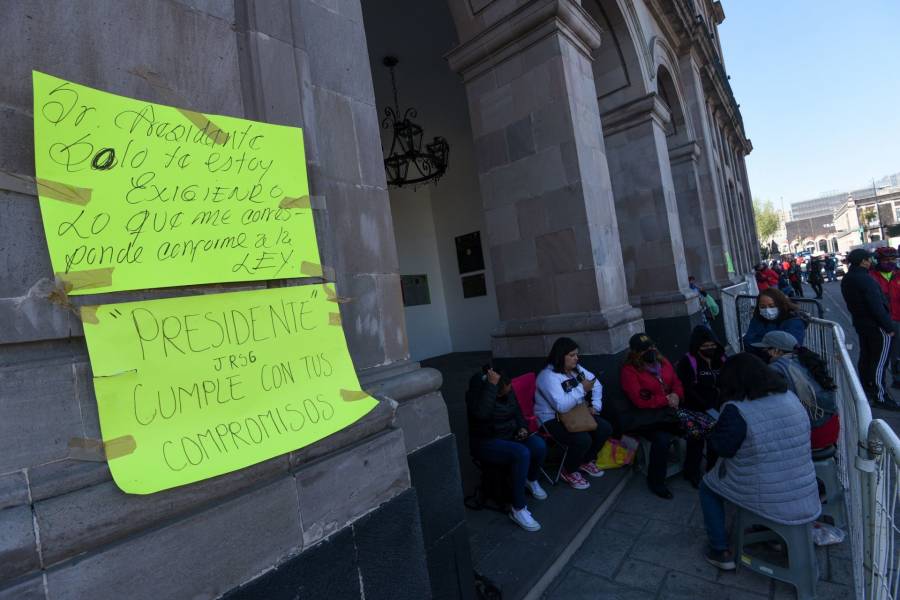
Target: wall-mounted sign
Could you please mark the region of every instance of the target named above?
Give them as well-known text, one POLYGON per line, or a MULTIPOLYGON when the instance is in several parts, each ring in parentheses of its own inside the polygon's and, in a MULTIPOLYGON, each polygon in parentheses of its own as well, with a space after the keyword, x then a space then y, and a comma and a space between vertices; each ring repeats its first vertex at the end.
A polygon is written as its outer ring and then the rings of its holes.
POLYGON ((483 272, 478 274, 472 275, 462 277, 463 297, 468 298, 483 296, 487 295, 485 276, 483 272))
POLYGON ((220 282, 261 280, 322 275, 309 194, 301 129, 223 116, 214 116, 111 94, 33 71, 35 160, 37 189, 53 271, 67 284, 69 295, 220 282))
POLYGON ((455 241, 459 272, 461 274, 482 270, 485 268, 484 260, 481 243, 480 232, 477 231, 456 237, 455 241))
POLYGON ((108 463, 117 486, 127 493, 147 494, 234 471, 313 443, 355 422, 378 404, 361 389, 346 344, 334 291, 330 285, 310 285, 82 307, 82 319, 93 371, 101 430, 108 463))
POLYGON ((401 289, 404 307, 431 304, 428 283, 428 279, 426 274, 420 274, 418 275, 401 275, 401 289))

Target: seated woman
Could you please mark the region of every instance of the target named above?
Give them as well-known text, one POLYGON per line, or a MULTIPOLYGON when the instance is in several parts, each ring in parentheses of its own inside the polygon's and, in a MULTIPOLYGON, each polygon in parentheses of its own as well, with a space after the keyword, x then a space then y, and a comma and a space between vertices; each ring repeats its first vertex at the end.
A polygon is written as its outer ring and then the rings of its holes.
POLYGON ((525 494, 526 488, 535 499, 542 500, 548 496, 537 481, 546 453, 546 447, 542 438, 529 433, 517 399, 508 379, 487 366, 483 375, 473 376, 466 398, 469 423, 469 440, 471 456, 486 463, 510 466, 512 478, 512 509, 509 515, 514 522, 527 531, 538 531, 541 525, 533 518, 526 505, 525 494))
POLYGON ((720 374, 721 397, 725 401, 717 424, 706 440, 720 457, 715 467, 705 475, 700 486, 700 502, 710 546, 706 554, 707 561, 722 570, 734 570, 735 564, 725 531, 724 499, 775 522, 786 524, 803 524, 811 522, 820 514, 821 506, 810 449, 809 420, 803 407, 782 378, 754 355, 742 353, 727 360, 720 374))
MULTIPOLYGON (((648 410, 653 409, 678 408, 684 396, 682 384, 670 362, 659 353, 654 343, 646 334, 640 333, 631 337, 629 343, 630 351, 621 370, 620 379, 621 386, 627 398, 638 408, 648 410)), ((677 430, 671 422, 661 422, 658 425, 645 426, 635 433, 649 440, 651 444, 647 479, 650 490, 657 495, 665 499, 670 499, 674 496, 665 483, 667 468, 667 457, 672 438, 677 430)))
POLYGON ((546 366, 537 377, 535 399, 535 415, 550 434, 568 449, 560 477, 575 489, 587 489, 590 485, 581 472, 593 477, 601 477, 604 473, 595 464, 597 454, 612 431, 611 425, 599 416, 602 406, 602 385, 590 371, 578 366, 579 356, 577 344, 571 338, 563 337, 555 341, 548 356, 546 366), (566 413, 583 403, 589 403, 591 413, 598 427, 592 431, 570 432, 558 418, 558 413, 566 413))
MULTIPOLYGON (((718 378, 725 359, 725 349, 718 341, 714 333, 708 327, 698 326, 693 329, 689 344, 689 351, 677 364, 676 371, 684 389, 684 401, 681 406, 686 409, 702 412, 712 409, 718 411, 721 404, 719 397, 718 378)), ((683 475, 697 489, 702 478, 701 463, 706 445, 706 471, 711 469, 717 458, 713 450, 705 444, 705 439, 688 438, 683 475)))
POLYGON ((761 341, 764 335, 771 331, 786 331, 795 337, 802 346, 808 322, 805 314, 779 290, 774 288, 769 288, 760 293, 745 335, 743 339, 745 351, 755 354, 765 361, 769 357, 763 352, 758 350, 754 351, 752 345, 761 341))
POLYGON ((794 337, 785 332, 770 332, 765 335, 761 341, 753 346, 765 350, 770 357, 769 366, 781 374, 788 383, 788 388, 796 395, 807 410, 811 426, 811 446, 815 451, 836 444, 840 429, 840 422, 837 412, 835 391, 837 387, 828 372, 827 364, 817 353, 799 345, 794 337))

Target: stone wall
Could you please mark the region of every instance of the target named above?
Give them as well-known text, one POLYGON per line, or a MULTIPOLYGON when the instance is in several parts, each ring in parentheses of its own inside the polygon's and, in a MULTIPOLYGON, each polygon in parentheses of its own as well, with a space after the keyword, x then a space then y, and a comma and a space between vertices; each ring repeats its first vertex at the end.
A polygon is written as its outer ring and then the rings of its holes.
MULTIPOLYGON (((273 0, 240 2, 110 0, 64 3, 48 1, 9 4, 0 27, 0 48, 10 64, 0 90, 0 196, 0 236, 4 248, 0 282, 0 598, 213 598, 248 583, 282 582, 288 598, 304 589, 304 597, 331 598, 336 589, 350 597, 424 598, 430 595, 418 498, 410 483, 407 452, 447 437, 446 415, 432 409, 424 427, 418 424, 424 407, 440 404, 440 375, 408 362, 395 252, 361 10, 358 1, 273 0), (304 127, 311 194, 325 197, 325 208, 315 213, 322 262, 335 270, 338 293, 354 300, 340 307, 349 346, 363 385, 379 396, 379 406, 359 422, 311 446, 218 478, 147 496, 124 495, 114 486, 105 463, 79 460, 68 449, 69 438, 99 438, 96 404, 81 326, 72 313, 47 301, 52 275, 33 185, 31 68, 115 93, 165 103, 174 96, 184 108, 304 127), (162 92, 138 73, 154 71, 169 90, 162 92), (413 423, 416 435, 407 438, 399 426, 413 423)), ((96 303, 266 287, 262 284, 220 285, 79 297, 75 303, 96 303)), ((268 285, 294 285, 305 281, 289 280, 268 285)))

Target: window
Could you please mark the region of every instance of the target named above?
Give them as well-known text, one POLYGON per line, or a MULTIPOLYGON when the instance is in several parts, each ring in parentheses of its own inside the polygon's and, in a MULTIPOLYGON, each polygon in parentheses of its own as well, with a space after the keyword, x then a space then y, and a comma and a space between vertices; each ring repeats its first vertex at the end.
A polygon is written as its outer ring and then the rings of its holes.
POLYGON ((896 222, 900 223, 900 203, 895 203, 894 205, 893 203, 894 213, 894 217, 896 222))

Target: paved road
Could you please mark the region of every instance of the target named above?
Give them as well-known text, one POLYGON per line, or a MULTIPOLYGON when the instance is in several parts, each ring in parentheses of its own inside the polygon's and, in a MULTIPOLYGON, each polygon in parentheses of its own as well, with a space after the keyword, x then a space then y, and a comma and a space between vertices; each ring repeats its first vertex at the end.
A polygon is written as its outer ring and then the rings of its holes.
MULTIPOLYGON (((647 600, 713 598, 739 600, 776 600, 797 598, 792 587, 743 569, 735 573, 724 573, 707 564, 701 556, 707 541, 697 494, 679 475, 668 482, 675 495, 673 500, 662 500, 649 493, 643 476, 635 472, 614 507, 591 532, 583 545, 544 594, 544 600, 618 599, 647 600)), ((817 548, 820 579, 816 589, 819 600, 844 600, 853 594, 849 543, 839 545, 817 548)), ((858 341, 841 295, 839 282, 826 284, 823 299, 824 317, 842 325, 848 349, 855 363, 858 356, 858 341)), ((874 417, 887 420, 896 431, 900 431, 900 413, 874 409, 874 417)))

